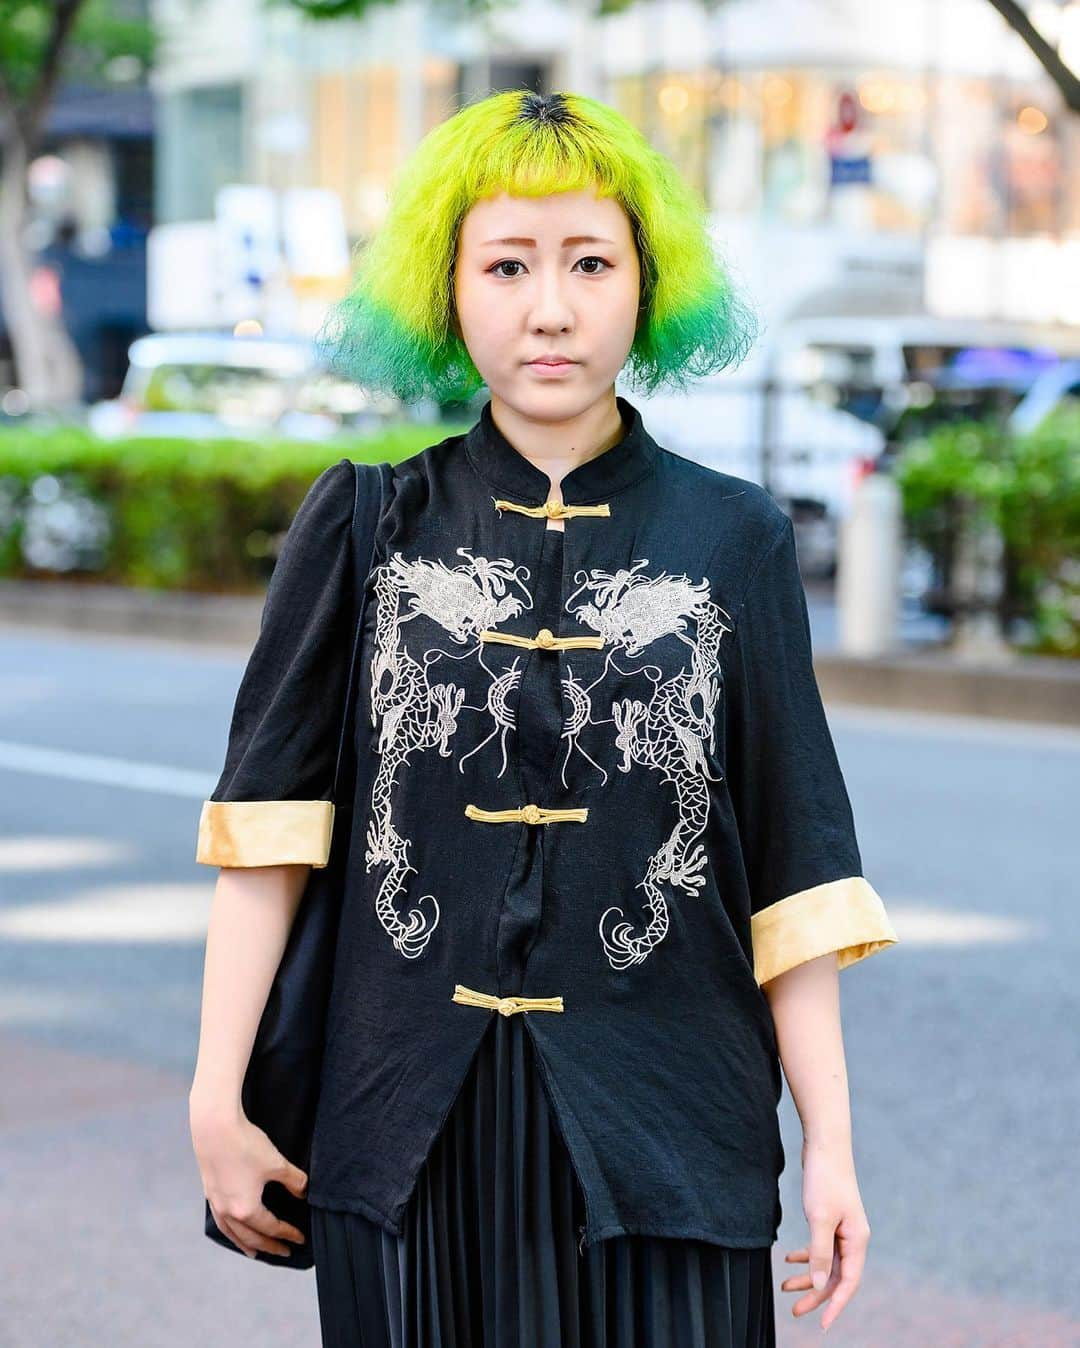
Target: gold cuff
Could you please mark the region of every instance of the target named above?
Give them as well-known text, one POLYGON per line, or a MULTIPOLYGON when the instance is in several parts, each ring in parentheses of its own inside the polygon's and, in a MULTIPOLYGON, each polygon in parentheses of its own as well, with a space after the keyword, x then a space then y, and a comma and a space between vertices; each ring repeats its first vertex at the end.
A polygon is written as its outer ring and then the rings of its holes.
POLYGON ((199 821, 196 862, 224 867, 253 867, 283 864, 308 864, 317 869, 327 865, 333 828, 335 807, 331 801, 268 801, 220 802, 205 800, 199 821))
POLYGON ((839 970, 897 942, 898 938, 879 895, 863 877, 857 876, 820 884, 781 899, 751 916, 751 928, 755 978, 759 985, 801 963, 836 950, 839 970))

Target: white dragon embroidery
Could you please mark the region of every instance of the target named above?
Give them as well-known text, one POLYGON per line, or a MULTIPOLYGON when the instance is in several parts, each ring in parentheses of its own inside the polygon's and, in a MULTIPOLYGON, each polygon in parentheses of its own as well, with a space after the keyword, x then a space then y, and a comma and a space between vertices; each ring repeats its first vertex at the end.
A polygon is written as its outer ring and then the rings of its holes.
MULTIPOLYGON (((464 704, 464 691, 454 683, 431 683, 428 667, 451 653, 436 647, 425 651, 419 661, 410 654, 401 640, 401 628, 421 614, 437 622, 454 642, 473 653, 479 646, 478 633, 533 606, 524 584, 529 571, 507 559, 491 560, 472 556, 469 548, 459 547, 456 554, 469 560, 450 570, 442 561, 407 560, 397 551, 374 569, 377 610, 375 649, 371 669, 371 725, 382 719, 377 749, 381 757, 374 783, 365 857, 366 870, 385 862, 389 867, 376 895, 376 913, 400 954, 413 959, 423 952, 439 921, 440 907, 434 895, 423 895, 403 918, 396 907, 409 873, 416 870, 407 859, 409 842, 398 834, 392 818, 392 798, 398 770, 415 753, 437 746, 442 757, 450 756, 449 742, 464 704), (403 614, 401 600, 408 595, 407 611, 403 614)), ((493 678, 487 708, 510 729, 513 724, 505 696, 518 680, 516 659, 511 669, 493 678)))
MULTIPOLYGON (((602 636, 610 648, 601 673, 586 686, 568 667, 561 685, 570 708, 561 733, 567 744, 562 777, 572 751, 577 750, 607 779, 607 771, 578 744, 585 727, 615 724, 614 748, 622 753, 621 771, 630 772, 633 762, 658 772, 674 787, 679 818, 670 836, 650 859, 642 882, 651 919, 639 933, 615 905, 602 914, 598 927, 604 950, 614 969, 642 962, 667 933, 669 924, 665 882, 692 895, 702 888, 707 857, 702 842, 709 806, 706 748, 712 748, 720 687, 717 660, 720 637, 731 629, 726 612, 710 599, 708 582, 681 576, 641 574, 649 560, 641 559, 627 570, 579 572, 565 609, 602 636), (691 665, 666 680, 657 665, 645 664, 626 671, 613 663, 617 651, 636 658, 653 642, 672 636, 688 645, 691 665), (652 686, 648 699, 626 698, 612 702, 610 718, 594 718, 591 695, 613 667, 623 675, 641 676, 652 686)), ((392 805, 399 770, 415 754, 434 747, 446 758, 463 708, 485 713, 494 722, 491 731, 459 760, 459 768, 498 734, 502 758, 501 777, 507 766, 506 737, 516 727, 511 699, 520 684, 519 656, 498 672, 487 666, 479 633, 532 608, 528 569, 505 558, 489 560, 462 546, 455 551, 466 561, 451 569, 440 561, 407 560, 397 551, 375 569, 376 632, 371 671, 371 721, 381 726, 377 747, 380 760, 374 783, 365 862, 369 872, 377 863, 389 866, 376 895, 376 913, 399 953, 410 959, 422 955, 440 919, 436 896, 425 894, 403 916, 398 907, 409 873, 408 842, 394 828, 392 805), (485 707, 467 706, 463 689, 453 682, 431 682, 428 670, 441 659, 460 659, 476 655, 490 680, 485 707), (405 624, 422 615, 440 625, 460 653, 436 646, 423 651, 419 659, 408 653, 401 634, 405 624)))
MULTIPOLYGON (((635 657, 660 637, 673 636, 686 643, 691 652, 690 667, 667 679, 655 665, 619 672, 641 674, 653 685, 649 699, 626 698, 613 701, 611 719, 618 729, 615 744, 624 757, 619 770, 629 773, 633 762, 661 773, 664 781, 674 785, 679 818, 671 834, 651 858, 639 888, 644 888, 650 920, 639 933, 617 905, 604 911, 598 927, 605 954, 615 969, 642 962, 667 933, 670 919, 662 884, 667 883, 692 895, 704 885, 707 856, 702 841, 709 809, 707 750, 714 748, 715 712, 721 689, 717 660, 721 636, 733 630, 727 613, 709 597, 708 581, 691 582, 687 576, 641 575, 646 558, 612 574, 599 570, 575 575, 577 587, 565 606, 583 623, 595 629, 614 648, 635 657)), ((572 727, 564 732, 573 745, 586 724, 605 724, 592 718, 589 694, 614 662, 610 654, 601 675, 586 688, 571 677, 563 683, 573 709, 572 727)))

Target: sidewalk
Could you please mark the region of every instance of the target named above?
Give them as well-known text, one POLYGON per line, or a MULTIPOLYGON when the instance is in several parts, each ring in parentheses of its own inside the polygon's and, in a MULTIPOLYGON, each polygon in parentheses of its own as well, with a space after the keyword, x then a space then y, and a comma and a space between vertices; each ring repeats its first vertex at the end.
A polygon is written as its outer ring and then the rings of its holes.
MULTIPOLYGON (((890 657, 862 658, 842 655, 836 648, 836 609, 831 596, 808 592, 817 674, 824 699, 834 703, 992 717, 1080 726, 1080 662, 1048 657, 1018 657, 1004 664, 964 663, 927 641, 933 630, 929 619, 904 619, 901 637, 912 646, 890 657)), ((227 596, 129 589, 120 586, 58 582, 0 581, 0 623, 100 634, 159 638, 224 645, 248 651, 258 634, 262 597, 227 596)))
POLYGON ((0 1234, 4 1273, 0 1302, 0 1340, 6 1348, 82 1348, 104 1343, 117 1348, 168 1348, 172 1345, 248 1343, 265 1348, 313 1348, 319 1342, 314 1274, 270 1268, 217 1247, 204 1236, 204 1196, 188 1128, 187 1078, 149 1066, 75 1052, 41 1038, 0 1031, 0 1064, 6 1084, 0 1131, 11 1219, 0 1234))
MULTIPOLYGON (((0 1064, 15 1087, 0 1118, 0 1146, 19 1190, 18 1217, 0 1237, 6 1279, 1 1299, 4 1348, 105 1344, 118 1348, 169 1348, 173 1345, 250 1343, 263 1348, 314 1348, 319 1340, 314 1271, 270 1269, 215 1246, 203 1236, 203 1196, 187 1123, 187 1080, 148 1067, 75 1053, 43 1041, 0 1032, 0 1064)), ((824 1342, 882 1348, 1076 1348, 1080 1327, 1070 1316, 1025 1303, 1023 1290, 994 1275, 984 1290, 949 1288, 909 1267, 900 1267, 872 1250, 863 1284, 824 1342)), ((797 1321, 790 1312, 798 1295, 782 1291, 780 1283, 804 1266, 785 1264, 783 1254, 804 1239, 806 1223, 794 1213, 772 1255, 778 1348, 821 1342, 820 1309, 797 1321)))

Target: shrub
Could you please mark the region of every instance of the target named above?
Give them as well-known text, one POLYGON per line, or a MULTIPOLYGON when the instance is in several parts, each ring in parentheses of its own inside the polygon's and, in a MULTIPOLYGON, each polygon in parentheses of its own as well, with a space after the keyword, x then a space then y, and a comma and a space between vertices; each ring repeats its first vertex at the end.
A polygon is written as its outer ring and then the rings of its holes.
POLYGON ((941 426, 905 446, 896 460, 896 473, 909 532, 930 549, 948 586, 951 562, 960 531, 988 524, 999 532, 1004 548, 1004 587, 999 611, 1005 628, 1016 618, 1027 622, 1032 630, 1031 650, 1080 656, 1080 408, 1068 407, 1047 418, 1035 432, 1015 437, 995 423, 972 422, 941 426))
POLYGON ((263 588, 272 569, 278 545, 309 486, 324 468, 346 456, 362 462, 398 461, 457 431, 455 427, 404 424, 364 439, 315 442, 269 438, 258 440, 100 439, 79 427, 0 431, 0 574, 10 577, 58 577, 119 583, 150 588, 246 592, 263 588))

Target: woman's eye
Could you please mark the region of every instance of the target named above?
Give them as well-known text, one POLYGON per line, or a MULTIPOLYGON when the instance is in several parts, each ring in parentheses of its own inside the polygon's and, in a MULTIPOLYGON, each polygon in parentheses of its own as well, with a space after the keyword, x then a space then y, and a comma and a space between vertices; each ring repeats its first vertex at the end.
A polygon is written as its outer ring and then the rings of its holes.
MULTIPOLYGON (((493 273, 500 275, 507 279, 514 279, 514 276, 509 276, 499 270, 504 267, 519 267, 523 265, 519 261, 507 259, 494 264, 489 270, 493 273)), ((588 263, 600 263, 602 267, 610 269, 611 264, 597 256, 589 256, 578 260, 577 266, 588 263)), ((591 275, 598 275, 602 273, 597 269, 589 269, 584 274, 591 275)))

